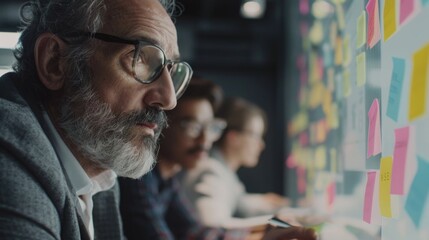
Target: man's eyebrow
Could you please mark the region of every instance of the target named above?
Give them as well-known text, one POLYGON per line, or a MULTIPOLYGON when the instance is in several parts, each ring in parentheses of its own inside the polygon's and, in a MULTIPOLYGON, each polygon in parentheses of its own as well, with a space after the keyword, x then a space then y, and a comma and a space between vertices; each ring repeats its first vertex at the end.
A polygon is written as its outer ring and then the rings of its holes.
MULTIPOLYGON (((161 47, 160 42, 152 38, 143 36, 138 36, 140 37, 135 38, 135 40, 146 42, 153 44, 157 46, 163 50, 165 53, 165 49, 161 47)), ((175 61, 179 61, 180 59, 180 54, 174 54, 170 60, 175 61)), ((167 54, 166 52, 165 54, 167 54)))

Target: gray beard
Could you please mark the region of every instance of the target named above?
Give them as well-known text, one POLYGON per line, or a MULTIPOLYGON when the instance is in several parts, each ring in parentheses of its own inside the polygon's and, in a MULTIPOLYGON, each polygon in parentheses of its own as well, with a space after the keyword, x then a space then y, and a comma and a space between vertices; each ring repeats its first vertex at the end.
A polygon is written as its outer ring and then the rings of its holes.
POLYGON ((158 139, 161 132, 167 123, 166 117, 164 111, 153 109, 145 109, 145 111, 115 115, 108 104, 99 100, 96 93, 92 90, 91 86, 86 86, 71 94, 69 98, 63 100, 61 105, 59 125, 65 132, 67 137, 77 146, 79 151, 88 159, 98 167, 113 170, 117 175, 132 178, 138 178, 151 171, 155 164, 156 160, 156 154, 158 147, 158 139), (143 122, 155 122, 158 126, 154 136, 148 135, 144 136, 131 132, 137 124, 143 122))

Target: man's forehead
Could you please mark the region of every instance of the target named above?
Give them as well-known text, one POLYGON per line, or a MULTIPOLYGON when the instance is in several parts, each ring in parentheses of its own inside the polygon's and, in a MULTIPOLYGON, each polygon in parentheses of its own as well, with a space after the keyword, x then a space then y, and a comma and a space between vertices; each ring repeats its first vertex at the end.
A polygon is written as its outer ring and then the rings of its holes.
POLYGON ((109 0, 107 6, 107 10, 105 18, 106 23, 104 29, 109 32, 126 38, 139 39, 149 39, 151 43, 158 45, 165 51, 168 57, 175 60, 179 58, 179 54, 177 44, 177 36, 175 27, 170 17, 164 8, 158 0, 129 0, 125 1, 119 0, 109 0))

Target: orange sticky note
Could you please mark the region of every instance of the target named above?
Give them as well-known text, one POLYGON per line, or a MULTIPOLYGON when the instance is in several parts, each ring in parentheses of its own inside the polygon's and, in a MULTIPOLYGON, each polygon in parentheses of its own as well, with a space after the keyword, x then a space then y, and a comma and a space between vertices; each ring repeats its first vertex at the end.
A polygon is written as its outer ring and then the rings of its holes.
POLYGON ((429 67, 429 44, 428 44, 413 54, 413 65, 411 83, 409 98, 409 112, 408 117, 410 121, 414 120, 421 116, 425 113, 426 105, 426 95, 427 75, 427 71, 429 67))

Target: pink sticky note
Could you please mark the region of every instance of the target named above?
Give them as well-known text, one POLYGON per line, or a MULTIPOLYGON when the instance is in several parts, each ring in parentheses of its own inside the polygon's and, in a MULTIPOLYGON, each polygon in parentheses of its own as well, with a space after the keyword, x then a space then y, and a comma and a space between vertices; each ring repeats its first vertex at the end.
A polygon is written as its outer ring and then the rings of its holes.
POLYGON ((379 172, 377 171, 371 171, 367 172, 367 181, 366 185, 364 198, 363 215, 363 221, 364 221, 371 224, 380 224, 381 222, 381 216, 378 202, 379 186, 378 184, 379 180, 379 172))
POLYGON ((299 166, 296 168, 297 178, 297 187, 298 193, 302 194, 305 193, 306 189, 306 171, 304 167, 299 166))
POLYGON ((379 13, 379 9, 378 0, 369 0, 366 6, 367 13, 368 17, 368 25, 367 30, 368 28, 367 41, 368 47, 371 48, 380 40, 380 26, 379 13))
POLYGON ((300 0, 299 7, 300 13, 305 15, 309 13, 309 0, 300 0))
POLYGON ((368 135, 367 156, 368 158, 381 152, 381 145, 380 118, 379 107, 379 103, 378 99, 374 99, 373 103, 372 104, 368 113, 369 123, 368 135))
POLYGON ((415 6, 414 0, 400 0, 400 4, 399 23, 401 24, 410 17, 411 14, 413 13, 415 6))
POLYGON ((367 173, 367 181, 365 190, 364 201, 363 216, 363 220, 368 223, 371 223, 372 212, 373 202, 374 189, 376 177, 376 171, 372 171, 367 173))
POLYGON ((408 127, 398 128, 400 129, 395 129, 395 140, 392 171, 391 184, 391 194, 404 195, 404 180, 405 170, 407 158, 408 145, 410 136, 410 127, 406 126, 408 127))
POLYGON ((332 207, 335 199, 336 191, 336 184, 337 183, 333 182, 329 184, 328 185, 326 190, 327 194, 327 199, 328 207, 332 207))
POLYGON ((293 153, 291 153, 288 157, 286 161, 286 166, 289 168, 295 168, 297 165, 295 157, 293 153))
POLYGON ((306 132, 301 132, 303 133, 299 134, 299 142, 302 147, 304 147, 308 145, 309 144, 309 140, 308 133, 306 132))

